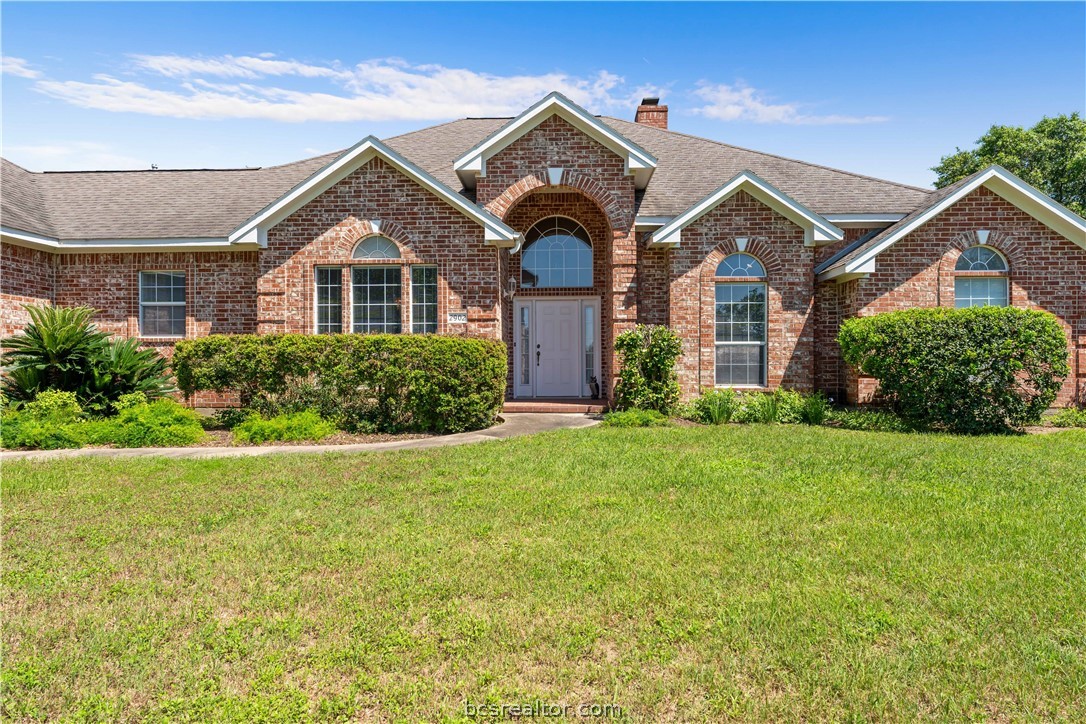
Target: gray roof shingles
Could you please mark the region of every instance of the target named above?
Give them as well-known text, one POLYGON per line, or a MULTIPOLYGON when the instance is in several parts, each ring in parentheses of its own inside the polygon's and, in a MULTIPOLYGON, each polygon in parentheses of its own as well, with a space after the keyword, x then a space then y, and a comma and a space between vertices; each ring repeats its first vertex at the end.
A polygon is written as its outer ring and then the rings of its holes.
MULTIPOLYGON (((335 158, 338 152, 283 165, 258 169, 121 171, 33 173, 5 160, 0 191, 0 219, 4 226, 61 239, 221 238, 335 158)), ((722 143, 603 116, 601 120, 660 159, 648 188, 639 195, 639 215, 675 216, 739 172, 748 169, 818 213, 907 213, 928 202, 930 191, 731 146, 722 143)), ((469 199, 474 195, 463 188, 452 166, 457 158, 510 120, 506 118, 466 118, 386 139, 390 147, 469 199)))

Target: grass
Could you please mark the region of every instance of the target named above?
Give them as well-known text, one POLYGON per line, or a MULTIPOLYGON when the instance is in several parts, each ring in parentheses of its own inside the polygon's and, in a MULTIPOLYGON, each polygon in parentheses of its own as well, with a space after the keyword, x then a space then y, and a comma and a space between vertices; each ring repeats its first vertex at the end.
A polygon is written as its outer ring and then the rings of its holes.
POLYGON ((1086 431, 989 438, 868 433, 795 426, 572 430, 476 446, 417 452, 202 460, 94 459, 4 463, 3 717, 15 719, 463 721, 465 703, 613 703, 629 721, 1086 718, 1086 576, 1086 431))

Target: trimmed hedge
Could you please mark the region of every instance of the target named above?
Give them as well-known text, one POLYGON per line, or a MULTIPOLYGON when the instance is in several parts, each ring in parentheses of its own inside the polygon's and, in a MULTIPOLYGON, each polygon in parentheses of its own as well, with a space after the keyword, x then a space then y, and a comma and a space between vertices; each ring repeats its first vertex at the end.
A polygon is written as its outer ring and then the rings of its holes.
POLYGON ((284 334, 280 335, 216 335, 177 342, 172 363, 178 386, 187 397, 198 391, 237 392, 246 408, 297 389, 300 382, 316 391, 314 398, 334 401, 336 422, 347 428, 375 428, 385 432, 420 431, 447 433, 484 428, 491 424, 503 404, 507 373, 506 348, 501 342, 487 339, 431 335, 284 334))
POLYGON ((846 320, 837 336, 846 362, 878 380, 880 392, 903 418, 923 428, 973 434, 1011 431, 1039 421, 1042 413, 1052 404, 1069 370, 1067 340, 1055 316, 1045 312, 1005 307, 981 307, 956 310, 947 308, 915 309, 846 320))

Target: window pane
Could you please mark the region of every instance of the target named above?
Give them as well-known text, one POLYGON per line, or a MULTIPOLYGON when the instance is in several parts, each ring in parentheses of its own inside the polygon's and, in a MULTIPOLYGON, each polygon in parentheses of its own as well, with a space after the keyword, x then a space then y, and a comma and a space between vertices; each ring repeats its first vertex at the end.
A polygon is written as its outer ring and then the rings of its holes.
POLYGON ((538 223, 525 235, 526 243, 521 256, 521 286, 531 288, 576 287, 581 288, 593 286, 592 273, 592 251, 590 239, 584 228, 571 220, 553 216, 538 223))
POLYGON ((720 262, 714 274, 719 277, 766 277, 764 268, 758 260, 749 254, 741 253, 736 253, 730 255, 720 262))
POLYGON ((584 339, 585 361, 585 383, 590 384, 592 379, 595 375, 594 356, 595 358, 595 308, 590 305, 584 305, 584 339))
POLYGON ((530 383, 530 361, 531 357, 530 340, 530 307, 526 305, 520 308, 520 316, 519 320, 520 328, 520 337, 519 342, 520 346, 521 366, 521 384, 526 385, 530 383))
POLYGON ((731 344, 716 346, 716 385, 751 385, 764 386, 765 356, 765 346, 761 344, 747 345, 738 345, 731 344))
POLYGON ((352 274, 353 331, 357 333, 401 333, 400 303, 401 299, 401 267, 353 267, 352 274))
POLYGON ((437 268, 430 266, 425 267, 417 266, 412 268, 411 292, 412 296, 412 332, 417 333, 436 333, 438 328, 437 317, 437 268))
POLYGON ((765 385, 765 354, 767 334, 767 313, 765 284, 717 283, 715 290, 716 383, 720 385, 765 385))
POLYGON ((955 308, 966 308, 976 306, 1009 306, 1008 281, 1005 277, 957 277, 955 281, 955 308))
POLYGON ((185 336, 185 312, 186 292, 184 272, 156 272, 140 272, 139 278, 140 320, 140 333, 144 336, 185 336))
POLYGON ((317 268, 316 275, 317 333, 342 333, 342 268, 317 268))

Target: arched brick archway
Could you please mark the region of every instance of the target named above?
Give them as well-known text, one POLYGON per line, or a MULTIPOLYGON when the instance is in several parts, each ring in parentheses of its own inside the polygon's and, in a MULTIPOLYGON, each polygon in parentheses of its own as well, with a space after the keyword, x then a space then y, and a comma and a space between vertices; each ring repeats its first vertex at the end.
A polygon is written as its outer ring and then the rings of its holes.
POLYGON ((631 228, 629 216, 620 203, 602 184, 590 177, 570 169, 564 169, 558 184, 550 184, 545 169, 524 177, 510 186, 496 198, 486 205, 487 210, 505 220, 511 211, 525 199, 545 187, 556 191, 569 190, 584 195, 593 201, 607 218, 612 230, 622 230, 631 228))
MULTIPOLYGON (((767 281, 772 282, 775 277, 779 281, 783 270, 782 262, 770 244, 763 237, 752 237, 747 240, 746 245, 742 252, 751 255, 760 261, 765 269, 767 277, 767 281)), ((702 265, 701 276, 703 280, 710 280, 715 277, 715 272, 721 261, 729 255, 740 252, 738 245, 733 237, 722 242, 707 255, 702 265)))

